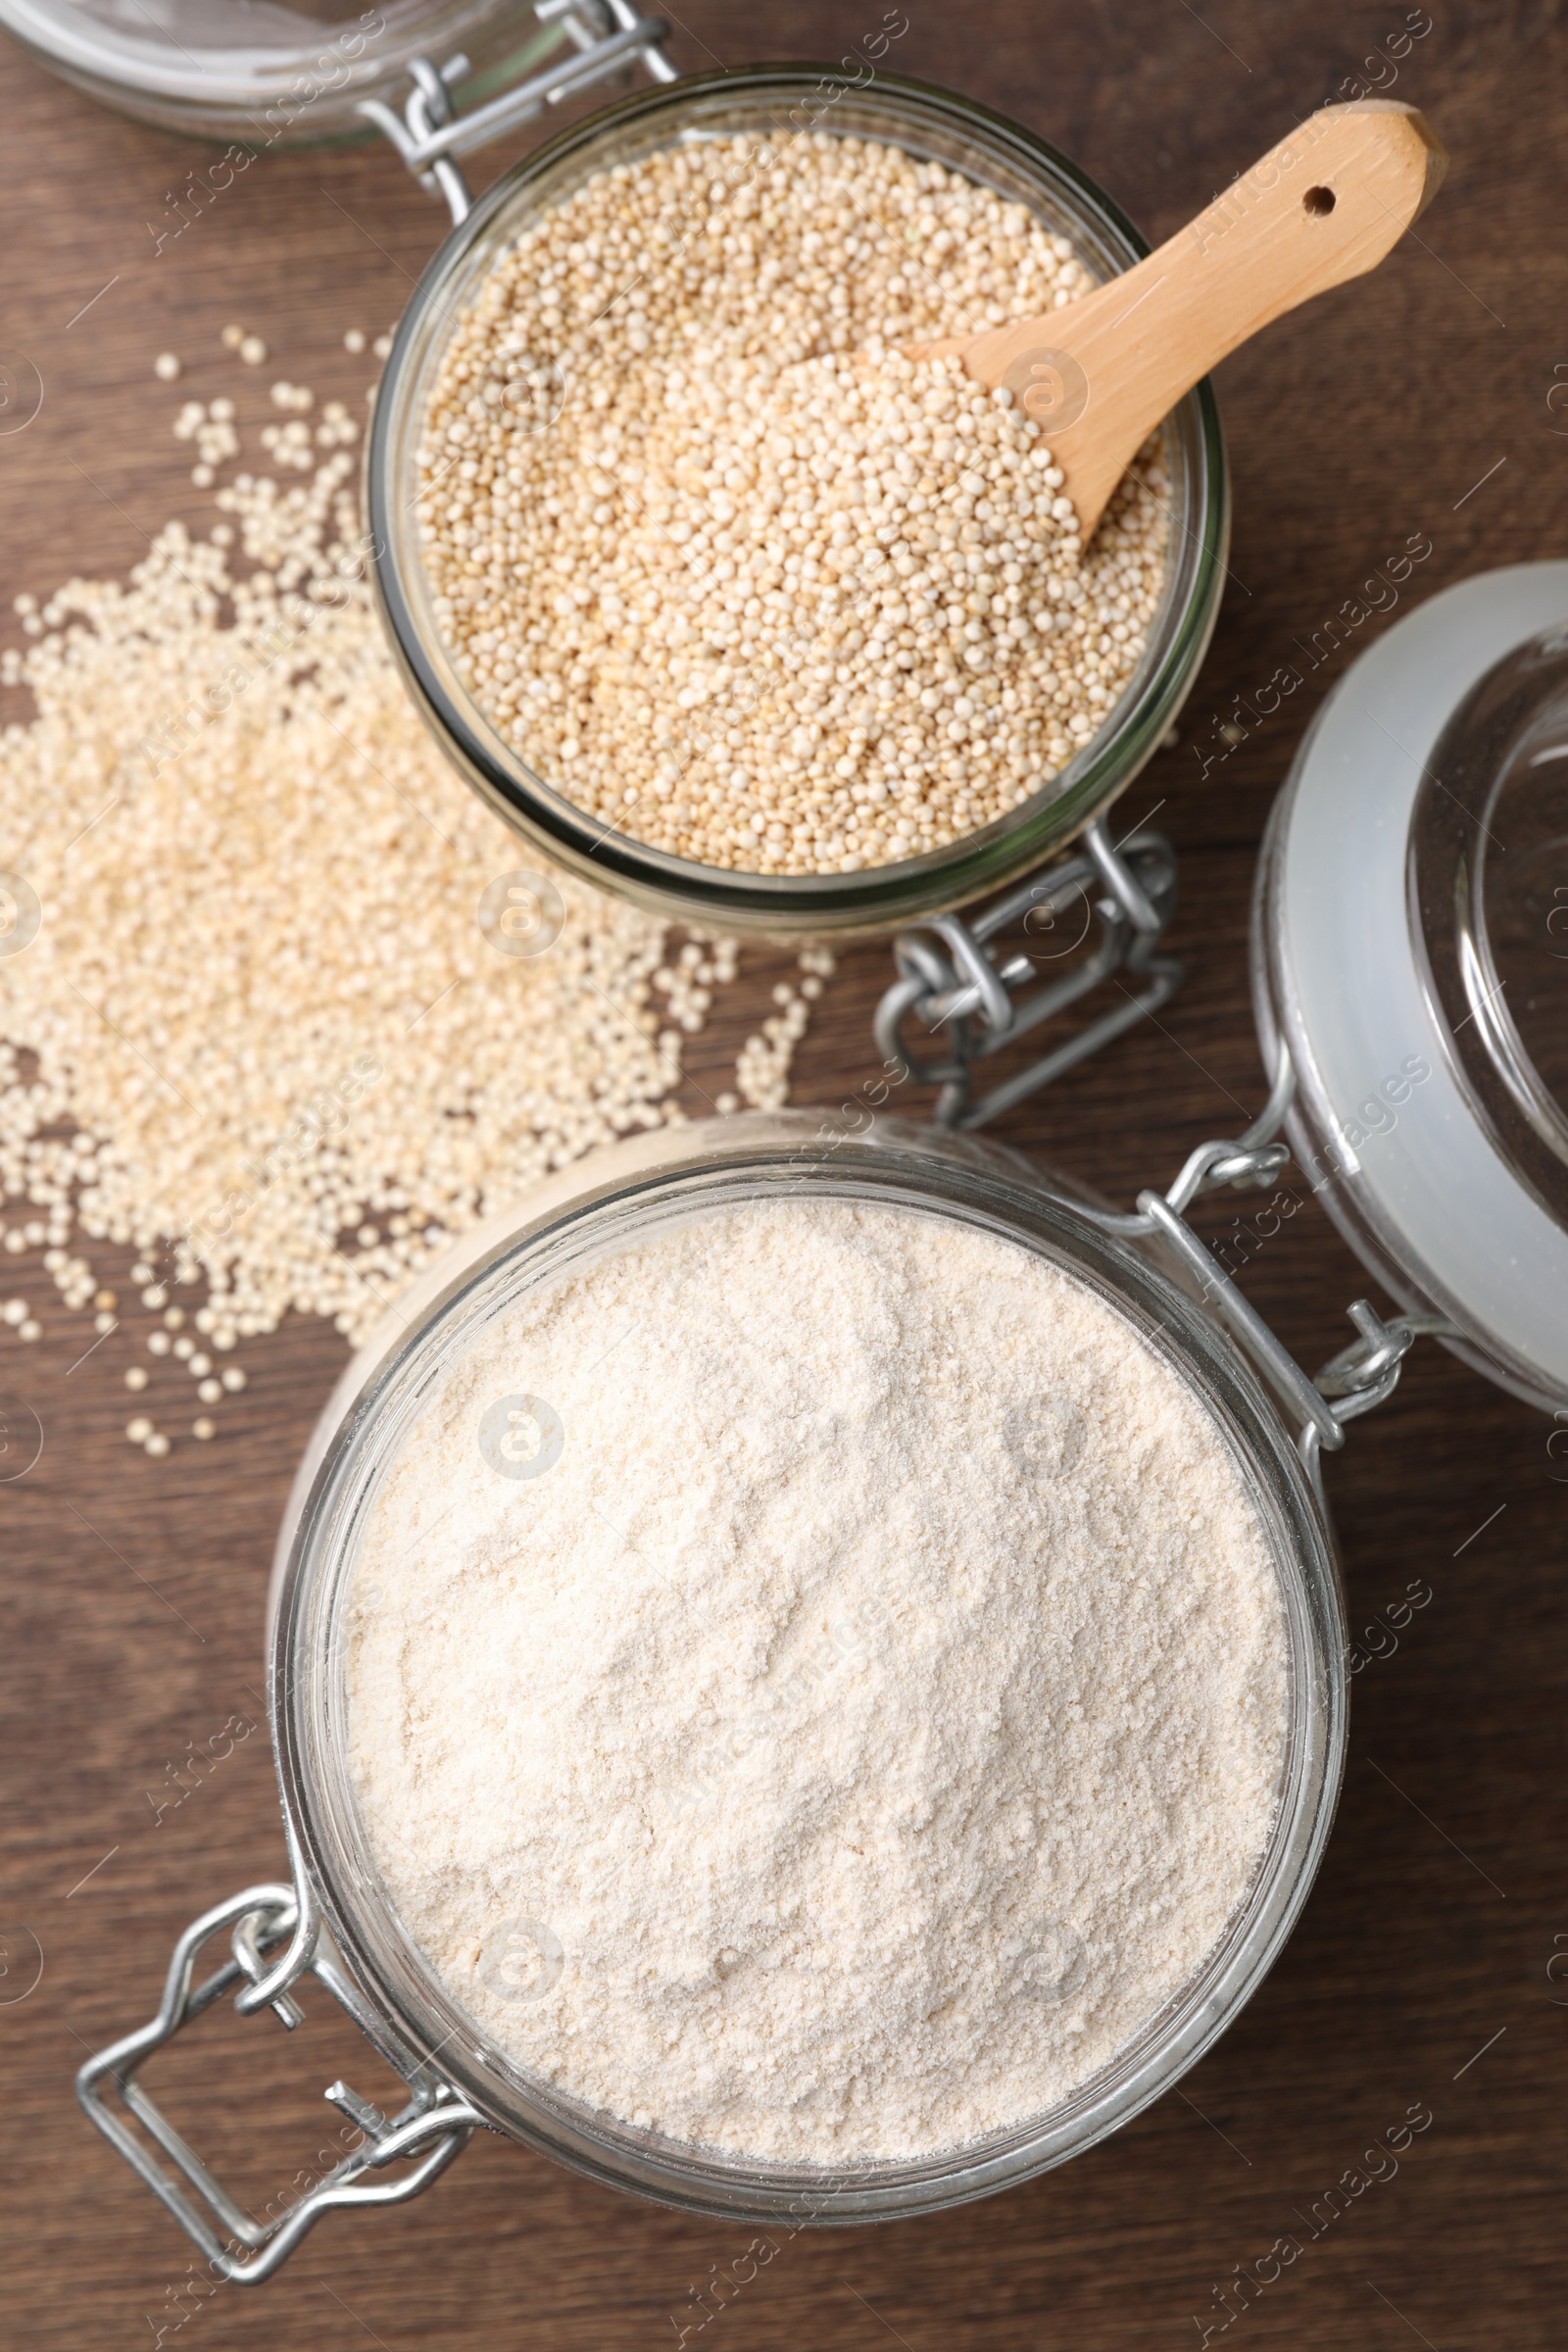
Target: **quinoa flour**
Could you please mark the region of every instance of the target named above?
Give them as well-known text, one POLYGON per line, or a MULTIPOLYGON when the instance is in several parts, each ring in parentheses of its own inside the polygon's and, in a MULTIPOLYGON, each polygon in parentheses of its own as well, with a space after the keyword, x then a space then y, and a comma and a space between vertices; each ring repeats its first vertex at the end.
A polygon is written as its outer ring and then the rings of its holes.
POLYGON ((383 1481, 355 1572, 346 1630, 350 1767, 369 1842, 406 1928, 455 1996, 520 2067, 592 2106, 678 2140, 770 2161, 915 2158, 1040 2115, 1086 2082, 1194 1975, 1243 1897, 1271 1827, 1285 1747, 1286 1642, 1272 1560, 1232 1458, 1204 1408, 1113 1308, 1017 1245, 906 1208, 800 1200, 742 1206, 665 1228, 508 1307, 445 1375, 383 1481), (548 1467, 500 1476, 495 1412, 527 1396, 514 1450, 548 1467))

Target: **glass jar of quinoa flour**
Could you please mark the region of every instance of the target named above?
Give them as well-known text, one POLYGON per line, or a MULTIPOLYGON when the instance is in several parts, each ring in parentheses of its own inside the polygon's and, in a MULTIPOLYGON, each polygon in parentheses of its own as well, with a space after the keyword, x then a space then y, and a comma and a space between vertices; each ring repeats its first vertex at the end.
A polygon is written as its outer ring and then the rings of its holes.
POLYGON ((270 1706, 295 1884, 247 1887, 181 1938, 159 2019, 83 2067, 82 2101, 225 2277, 265 2278, 328 2206, 415 2194, 482 2124, 612 2184, 712 2215, 865 2223, 985 2194, 1070 2158, 1161 2095, 1223 2031, 1281 1950, 1322 1856, 1344 1763, 1347 1680, 1339 1581, 1315 1465, 1348 1410, 1329 1404, 1235 1302, 1179 1213, 1204 1185, 1274 1176, 1282 1148, 1248 1137, 1198 1152, 1174 1188, 1123 1217, 1053 1191, 1013 1155, 911 1128, 757 1115, 613 1147, 438 1268, 349 1371, 319 1423, 281 1531, 270 1635, 270 1706), (340 2082, 327 2093, 366 2136, 282 2221, 253 2228, 134 2082, 139 2063, 226 1989, 292 2022, 314 1973, 411 2087, 408 2108, 388 2121, 340 2082), (200 1947, 221 1933, 233 1954, 198 1984, 200 1947))
POLYGON ((614 1147, 439 1265, 343 1379, 302 1467, 278 1547, 270 1692, 294 1884, 248 1887, 186 1931, 157 2019, 82 2068, 82 2102, 225 2277, 264 2278, 328 2206, 416 2194, 482 2124, 615 2185, 714 2215, 829 2223, 899 2216, 982 2194, 1069 2158, 1161 2094, 1220 2033, 1280 1950, 1321 1857, 1343 1767, 1348 1668, 1320 1457, 1391 1391, 1423 1332, 1559 1418, 1568 1404, 1563 943, 1568 564, 1534 564, 1461 584, 1398 622, 1351 671, 1302 747, 1259 861, 1254 998, 1275 1085, 1245 1135, 1198 1147, 1169 1190, 1117 1214, 980 1143, 880 1121, 875 1086, 838 1118, 749 1117, 614 1147), (298 2022, 293 1990, 314 1974, 352 2014, 412 2093, 390 2122, 340 2082, 329 2092, 365 2140, 279 2227, 253 2228, 134 2082, 138 2065, 223 1990, 298 2022), (1185 1218, 1200 1192, 1278 1183, 1288 1121, 1297 1158, 1400 1311, 1352 1305, 1355 1341, 1308 1382, 1185 1218), (223 1931, 234 1955, 198 1986, 199 1950, 223 1931))

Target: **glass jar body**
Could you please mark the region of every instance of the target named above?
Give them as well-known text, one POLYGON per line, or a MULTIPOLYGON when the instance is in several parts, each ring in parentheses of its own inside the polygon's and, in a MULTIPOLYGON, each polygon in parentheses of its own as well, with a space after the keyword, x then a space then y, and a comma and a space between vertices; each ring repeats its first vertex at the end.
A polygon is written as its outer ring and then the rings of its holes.
POLYGON ((421 556, 416 456, 427 399, 453 324, 511 240, 594 174, 669 148, 789 128, 886 141, 992 187, 1066 237, 1096 276, 1108 277, 1132 266, 1148 248, 1109 198, 1043 141, 957 95, 880 74, 859 88, 799 69, 756 68, 688 79, 624 100, 574 127, 502 176, 436 255, 405 316, 382 382, 367 455, 367 503, 374 577, 392 643, 413 696, 446 754, 495 809, 556 863, 670 918, 788 939, 874 936, 971 901, 1026 873, 1082 830, 1124 790, 1158 747, 1190 688, 1213 628, 1224 579, 1229 501, 1217 414, 1206 382, 1178 404, 1163 427, 1172 497, 1166 582, 1141 663, 1102 728, 1059 776, 994 823, 930 854, 854 872, 786 877, 719 870, 649 849, 578 808, 501 736, 467 691, 437 626, 421 556))
POLYGON ((556 1181, 525 1222, 502 1219, 442 1263, 350 1369, 323 1417, 296 1484, 279 1542, 270 1636, 273 1719, 283 1796, 300 1860, 334 1940, 369 2003, 414 2049, 441 2049, 440 2070, 495 2129, 612 2185, 685 2208, 737 2218, 859 2222, 905 2216, 991 2192, 1082 2152, 1162 2093, 1222 2032, 1272 1964, 1304 1900, 1329 1832, 1343 1765, 1347 1700, 1343 1621, 1331 1538, 1295 1447, 1256 1381, 1201 1310, 1008 1153, 878 1121, 854 1138, 796 1113, 719 1121, 617 1147, 556 1181), (383 1474, 445 1370, 489 1319, 527 1291, 672 1221, 778 1198, 883 1202, 1007 1238, 1091 1285, 1202 1398, 1242 1474, 1276 1562, 1291 1668, 1287 1752, 1273 1833, 1242 1906, 1197 1977, 1073 2099, 1014 2130, 914 2162, 846 2168, 746 2162, 673 2141, 591 2110, 518 2069, 453 1999, 395 1916, 359 1818, 348 1767, 342 1619, 360 1543, 383 1474))

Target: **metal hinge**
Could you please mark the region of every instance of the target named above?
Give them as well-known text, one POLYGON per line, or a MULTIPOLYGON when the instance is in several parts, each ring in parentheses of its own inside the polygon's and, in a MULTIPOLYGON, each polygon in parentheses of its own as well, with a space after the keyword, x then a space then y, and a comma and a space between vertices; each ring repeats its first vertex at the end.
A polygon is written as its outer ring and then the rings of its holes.
POLYGON ((1074 1200, 1074 1208, 1102 1230, 1126 1240, 1152 1241, 1196 1283, 1203 1301, 1226 1327, 1285 1406, 1297 1429, 1297 1447, 1321 1500, 1321 1454, 1344 1446, 1346 1424, 1387 1400, 1398 1383, 1404 1357, 1418 1336, 1458 1337, 1456 1327, 1439 1314, 1399 1314, 1386 1320, 1364 1299, 1355 1299, 1347 1310, 1358 1336, 1309 1379, 1210 1250, 1186 1221, 1185 1211, 1196 1199, 1220 1187, 1263 1188, 1273 1183, 1292 1156, 1287 1143, 1277 1140, 1295 1092, 1295 1071, 1282 1041, 1269 1099, 1259 1116, 1238 1139, 1200 1144, 1164 1195, 1147 1189, 1139 1194, 1135 1213, 1119 1214, 1074 1200))
POLYGON ((932 1121, 944 1129, 975 1130, 1041 1089, 1168 1002, 1184 976, 1181 959, 1157 950, 1176 904, 1177 869, 1174 852, 1162 836, 1140 829, 1113 845, 1102 818, 1089 828, 1080 850, 1022 885, 974 919, 942 915, 897 938, 893 950, 899 977, 883 996, 875 1017, 875 1038, 883 1062, 902 1066, 916 1082, 942 1088, 932 1121), (974 1066, 1125 970, 1132 982, 1104 1011, 1020 1072, 973 1100, 974 1066), (1098 924, 1093 950, 1068 971, 1052 976, 1049 968, 1080 948, 1098 924), (947 1049, 938 1055, 921 1054, 905 1034, 916 1026, 947 1049))
POLYGON ((628 0, 536 0, 534 14, 547 34, 554 34, 566 51, 546 68, 464 115, 455 111, 451 91, 470 70, 466 56, 456 56, 439 68, 427 57, 412 59, 409 70, 414 86, 401 111, 375 98, 362 101, 358 111, 384 132, 427 191, 445 197, 455 224, 466 219, 473 200, 455 158, 500 137, 571 95, 629 66, 640 65, 654 81, 667 84, 679 76, 661 47, 669 27, 661 18, 641 16, 628 0))
POLYGON ((483 2120, 432 2068, 397 2042, 327 1949, 313 1912, 287 1884, 252 1886, 195 1920, 176 1943, 157 2017, 88 2060, 76 2075, 77 2096, 90 2119, 139 2175, 206 2256, 213 2279, 254 2284, 268 2278, 325 2211, 336 2207, 396 2204, 421 2192, 458 2155, 483 2120), (411 2089, 411 2101, 391 2119, 337 2081, 323 2093, 361 2135, 357 2145, 280 2212, 259 2221, 233 2199, 137 2081, 139 2070, 155 2052, 232 1988, 242 2015, 269 2004, 291 2031, 305 2015, 286 1987, 312 1976, 328 1990, 411 2089), (232 1956, 198 1985, 194 1981, 197 1958, 208 1939, 228 1929, 232 1956), (410 2170, 388 2176, 387 2167, 411 2158, 410 2170), (171 2164, 195 2193, 193 2197, 168 2168, 171 2164))

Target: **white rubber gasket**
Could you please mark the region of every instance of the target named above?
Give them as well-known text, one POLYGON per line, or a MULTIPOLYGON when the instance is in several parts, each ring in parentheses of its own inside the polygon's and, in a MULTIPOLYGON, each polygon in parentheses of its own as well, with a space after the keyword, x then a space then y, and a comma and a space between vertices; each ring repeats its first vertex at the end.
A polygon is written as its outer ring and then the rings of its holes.
POLYGON ((1499 568, 1441 592, 1394 625, 1353 665, 1325 703, 1298 756, 1279 810, 1269 898, 1274 1005, 1304 1080, 1331 1116, 1333 1156, 1371 1223, 1397 1248, 1410 1275, 1475 1336, 1538 1375, 1530 1386, 1568 1396, 1568 1238, 1492 1143, 1457 1081, 1418 974, 1406 908, 1406 846, 1415 797, 1438 737, 1463 697, 1514 647, 1568 618, 1568 561, 1499 568))

